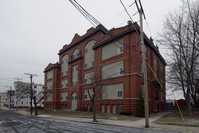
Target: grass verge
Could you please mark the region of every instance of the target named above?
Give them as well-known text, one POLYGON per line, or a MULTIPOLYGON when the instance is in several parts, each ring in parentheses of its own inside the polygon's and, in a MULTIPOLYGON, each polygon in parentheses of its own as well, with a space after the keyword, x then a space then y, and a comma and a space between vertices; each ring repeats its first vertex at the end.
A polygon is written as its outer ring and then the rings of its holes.
MULTIPOLYGON (((68 117, 84 118, 92 118, 92 112, 83 112, 75 111, 61 110, 57 110, 45 109, 41 109, 37 111, 40 113, 38 114, 49 115, 59 116, 68 117)), ((103 113, 97 112, 96 115, 97 115, 97 119, 103 119, 118 120, 133 120, 133 121, 137 120, 142 119, 142 118, 131 116, 127 116, 115 114, 109 113, 103 113)))

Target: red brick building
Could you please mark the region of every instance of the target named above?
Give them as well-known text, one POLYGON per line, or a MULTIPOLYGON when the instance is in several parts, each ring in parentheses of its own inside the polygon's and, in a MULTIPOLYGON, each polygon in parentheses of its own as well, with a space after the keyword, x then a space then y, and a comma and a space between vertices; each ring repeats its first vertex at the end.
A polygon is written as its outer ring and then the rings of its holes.
MULTIPOLYGON (((59 62, 55 64, 49 64, 45 69, 45 99, 44 106, 45 108, 60 109, 68 109, 75 110, 83 107, 87 109, 91 108, 91 102, 90 102, 87 90, 92 89, 93 85, 92 81, 90 77, 96 75, 103 80, 103 85, 100 89, 100 91, 96 97, 96 111, 100 112, 117 113, 122 111, 135 112, 136 102, 143 87, 142 71, 141 64, 141 48, 139 38, 139 27, 136 22, 135 24, 129 23, 126 26, 119 28, 108 30, 104 27, 100 25, 95 28, 90 28, 84 36, 79 36, 77 33, 70 44, 64 46, 59 52, 59 62)), ((155 78, 148 67, 148 85, 149 107, 150 111, 164 110, 166 102, 165 97, 165 61, 159 52, 158 48, 154 46, 152 39, 149 39, 145 34, 144 38, 145 48, 145 58, 148 64, 151 66, 164 87, 164 89, 160 88, 155 88, 154 84, 155 78)))

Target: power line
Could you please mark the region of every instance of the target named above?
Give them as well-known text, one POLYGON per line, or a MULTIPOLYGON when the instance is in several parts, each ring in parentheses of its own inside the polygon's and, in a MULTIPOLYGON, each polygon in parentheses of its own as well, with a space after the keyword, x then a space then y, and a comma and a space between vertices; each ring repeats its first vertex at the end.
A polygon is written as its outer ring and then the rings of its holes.
MULTIPOLYGON (((96 24, 94 25, 95 27, 100 24, 102 25, 99 21, 90 14, 78 3, 74 0, 74 2, 71 0, 69 0, 76 8, 81 14, 83 14, 86 19, 93 24, 96 24)), ((116 38, 112 33, 111 35, 110 31, 107 31, 106 34, 107 36, 107 34, 111 36, 112 38, 116 38)), ((115 40, 118 42, 128 48, 129 48, 129 47, 128 43, 127 46, 125 43, 121 43, 119 40, 115 40)), ((114 41, 113 43, 116 47, 120 48, 117 44, 116 45, 114 41)), ((134 27, 134 24, 133 27, 136 31, 138 33, 137 29, 134 27)), ((124 50, 124 51, 128 53, 128 51, 124 50)), ((138 45, 138 42, 137 43, 138 45)))
MULTIPOLYGON (((119 16, 124 12, 125 12, 125 8, 124 10, 120 12, 113 17, 108 21, 104 24, 106 25, 109 24, 111 22, 119 16)), ((129 5, 127 9, 130 8, 134 3, 135 5, 135 2, 133 3, 130 5, 129 5)), ((125 21, 127 21, 126 19, 125 21)))

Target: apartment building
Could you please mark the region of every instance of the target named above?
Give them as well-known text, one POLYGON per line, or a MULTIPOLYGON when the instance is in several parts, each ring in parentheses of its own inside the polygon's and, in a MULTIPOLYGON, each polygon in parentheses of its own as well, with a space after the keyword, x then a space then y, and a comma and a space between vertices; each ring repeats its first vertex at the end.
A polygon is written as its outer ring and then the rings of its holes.
MULTIPOLYGON (((44 107, 58 110, 63 109, 67 109, 74 110, 84 108, 89 110, 92 106, 88 94, 87 90, 91 90, 95 85, 93 82, 92 77, 96 77, 102 81, 102 85, 98 90, 95 100, 95 107, 97 112, 117 113, 126 111, 127 112, 134 112, 136 107, 136 103, 140 93, 143 88, 143 83, 141 62, 141 49, 139 37, 139 27, 137 23, 128 22, 126 26, 109 30, 100 25, 95 28, 91 28, 87 30, 86 34, 81 36, 76 33, 70 44, 66 44, 59 52, 59 62, 52 64, 51 63, 44 69, 45 77, 45 83, 44 88, 45 94, 44 107)), ((155 77, 149 68, 147 69, 148 73, 148 86, 149 106, 150 112, 160 110, 164 110, 166 102, 165 97, 165 61, 159 52, 158 47, 154 46, 152 39, 149 39, 145 34, 144 38, 145 50, 145 60, 153 69, 163 86, 163 88, 157 87, 155 77)))
MULTIPOLYGON (((12 96, 14 101, 13 103, 15 108, 30 108, 30 101, 31 103, 30 94, 30 83, 28 83, 20 81, 15 81, 14 84, 15 88, 14 92, 15 90, 15 95, 12 96)), ((36 98, 37 103, 38 102, 37 106, 39 107, 43 107, 43 101, 44 103, 43 97, 44 93, 43 95, 43 89, 44 85, 40 84, 37 84, 33 83, 32 88, 33 92, 33 96, 37 97, 36 98)), ((34 103, 32 100, 32 105, 34 108, 34 103)))

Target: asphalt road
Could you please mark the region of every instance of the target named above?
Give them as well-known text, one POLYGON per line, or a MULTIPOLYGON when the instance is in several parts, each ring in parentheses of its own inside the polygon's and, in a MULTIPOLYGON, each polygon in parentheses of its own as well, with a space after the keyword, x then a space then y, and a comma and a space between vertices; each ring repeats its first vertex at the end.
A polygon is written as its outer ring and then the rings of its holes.
POLYGON ((4 110, 0 109, 0 133, 177 133, 175 132, 169 132, 157 130, 145 129, 134 128, 115 126, 103 125, 97 124, 85 123, 69 121, 54 119, 36 117, 32 116, 28 116, 16 113, 16 112, 8 110, 4 110))

